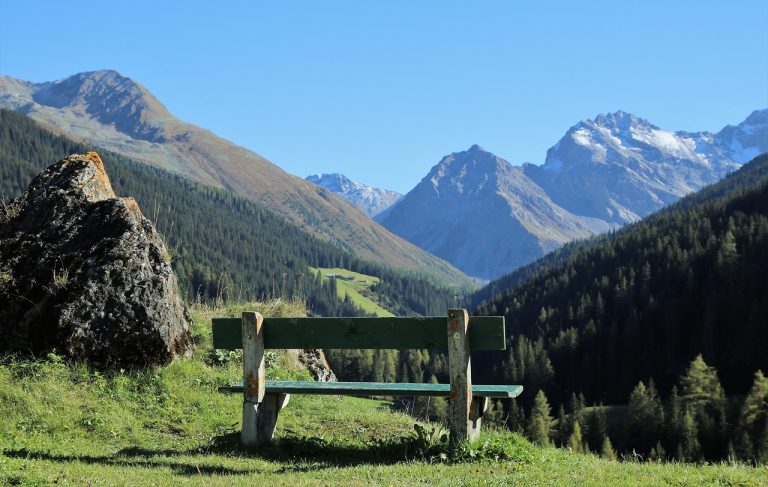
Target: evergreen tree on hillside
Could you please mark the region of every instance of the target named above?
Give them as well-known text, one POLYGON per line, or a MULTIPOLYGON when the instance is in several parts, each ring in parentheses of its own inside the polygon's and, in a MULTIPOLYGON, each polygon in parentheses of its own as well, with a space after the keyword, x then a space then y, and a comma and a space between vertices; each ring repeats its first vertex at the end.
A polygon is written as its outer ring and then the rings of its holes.
POLYGON ((684 411, 682 402, 680 399, 676 385, 672 387, 669 398, 669 411, 668 420, 665 427, 665 438, 671 452, 676 452, 680 443, 682 438, 683 420, 684 411))
POLYGON ((511 431, 523 433, 526 428, 526 421, 524 409, 515 398, 509 401, 509 410, 507 418, 507 428, 511 431))
POLYGON ((706 365, 700 353, 691 363, 685 374, 681 378, 681 400, 686 410, 686 414, 690 413, 695 421, 700 447, 705 458, 722 458, 727 454, 726 450, 728 442, 727 433, 726 401, 724 392, 718 378, 715 368, 706 365))
POLYGON ((692 462, 701 459, 701 446, 698 437, 699 435, 694 413, 687 406, 682 418, 681 427, 681 436, 678 444, 676 456, 679 460, 692 462))
POLYGON ((659 440, 664 422, 664 413, 661 401, 652 380, 647 388, 641 380, 630 394, 627 410, 627 420, 628 438, 632 443, 627 445, 627 449, 632 448, 641 453, 648 454, 653 447, 659 440))
POLYGON ((606 417, 605 408, 601 402, 598 406, 593 407, 588 416, 588 422, 589 426, 586 437, 588 443, 593 451, 601 451, 601 449, 605 439, 608 435, 607 419, 606 417))
POLYGON ((604 440, 601 446, 600 451, 601 456, 609 460, 616 460, 617 457, 609 437, 605 436, 604 440))
POLYGON ((584 451, 583 440, 580 425, 578 421, 575 421, 573 425, 573 429, 571 434, 568 439, 567 445, 570 450, 574 452, 580 453, 584 451))
POLYGON ((535 443, 544 446, 550 445, 550 439, 552 432, 553 419, 551 416, 551 409, 546 396, 542 390, 539 390, 535 397, 533 405, 530 413, 528 425, 526 432, 529 439, 535 443))
POLYGON ((739 422, 739 434, 742 439, 741 445, 742 450, 741 455, 744 459, 753 460, 759 463, 768 463, 768 380, 759 369, 755 374, 753 385, 742 406, 739 422))

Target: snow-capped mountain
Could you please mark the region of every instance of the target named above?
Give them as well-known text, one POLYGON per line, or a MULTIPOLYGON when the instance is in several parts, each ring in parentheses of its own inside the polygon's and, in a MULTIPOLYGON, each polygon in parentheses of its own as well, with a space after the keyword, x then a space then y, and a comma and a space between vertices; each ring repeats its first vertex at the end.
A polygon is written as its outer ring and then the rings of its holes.
POLYGON ((487 279, 497 277, 531 261, 569 240, 608 230, 639 219, 721 178, 758 154, 768 151, 768 113, 767 109, 753 112, 745 121, 735 126, 728 126, 718 133, 673 131, 664 130, 637 116, 621 111, 582 121, 570 128, 557 144, 548 150, 544 164, 515 166, 477 147, 444 157, 417 186, 375 219, 384 226, 415 244, 447 260, 470 275, 487 279))
POLYGON ((535 181, 560 205, 572 212, 618 224, 634 221, 675 201, 685 195, 719 179, 740 166, 721 145, 715 135, 704 132, 694 133, 666 131, 634 115, 620 111, 580 122, 569 129, 556 145, 548 150, 543 166, 525 165, 526 174, 535 181))
POLYGON ((716 136, 716 141, 719 147, 723 148, 731 159, 738 163, 743 164, 760 154, 768 152, 768 109, 763 110, 756 110, 743 122, 736 126, 728 126, 721 130, 716 136))
POLYGON ((335 173, 331 174, 321 174, 306 176, 307 180, 339 195, 351 203, 370 217, 376 216, 397 201, 402 195, 394 191, 380 188, 371 187, 359 182, 354 182, 342 174, 335 173))

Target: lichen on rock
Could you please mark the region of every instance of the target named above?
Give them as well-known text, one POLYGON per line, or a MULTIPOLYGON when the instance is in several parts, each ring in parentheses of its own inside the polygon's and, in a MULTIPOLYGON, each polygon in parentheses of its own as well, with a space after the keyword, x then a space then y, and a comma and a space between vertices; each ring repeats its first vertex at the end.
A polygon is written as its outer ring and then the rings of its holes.
POLYGON ((187 323, 188 313, 180 297, 176 276, 164 257, 167 253, 163 240, 132 198, 116 198, 101 158, 94 151, 84 155, 72 155, 47 168, 33 180, 24 195, 10 203, 14 208, 0 223, 0 349, 39 353, 54 349, 74 359, 86 361, 96 367, 129 367, 168 363, 174 357, 191 353, 192 342, 187 323))

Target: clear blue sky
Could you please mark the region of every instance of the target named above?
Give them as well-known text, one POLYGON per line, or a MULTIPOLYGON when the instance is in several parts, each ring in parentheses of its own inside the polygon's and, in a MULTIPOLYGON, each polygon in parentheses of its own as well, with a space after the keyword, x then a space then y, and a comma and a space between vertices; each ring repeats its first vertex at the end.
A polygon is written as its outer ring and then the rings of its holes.
POLYGON ((514 163, 543 162, 546 151, 577 121, 617 109, 631 111, 666 129, 718 130, 728 123, 738 123, 754 109, 768 107, 768 1, 756 1, 520 2, 370 1, 243 2, 183 1, 60 1, 0 0, 0 73, 34 81, 54 80, 82 71, 112 68, 143 83, 177 116, 261 153, 283 168, 302 177, 316 172, 340 172, 366 183, 407 192, 445 155, 476 143, 514 163))

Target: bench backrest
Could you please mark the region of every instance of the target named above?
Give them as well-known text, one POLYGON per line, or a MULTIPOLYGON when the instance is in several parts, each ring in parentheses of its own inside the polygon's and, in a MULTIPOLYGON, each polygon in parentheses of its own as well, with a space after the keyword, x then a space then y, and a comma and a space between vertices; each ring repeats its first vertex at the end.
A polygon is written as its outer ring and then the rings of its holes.
MULTIPOLYGON (((263 318, 264 349, 291 349, 314 348, 339 349, 425 349, 448 350, 448 336, 446 332, 446 317, 423 317, 403 318, 392 317, 388 318, 263 318)), ((504 350, 506 346, 505 324, 504 317, 482 317, 469 317, 469 349, 474 350, 504 350)), ((212 322, 214 349, 242 349, 242 318, 214 318, 212 322)))

